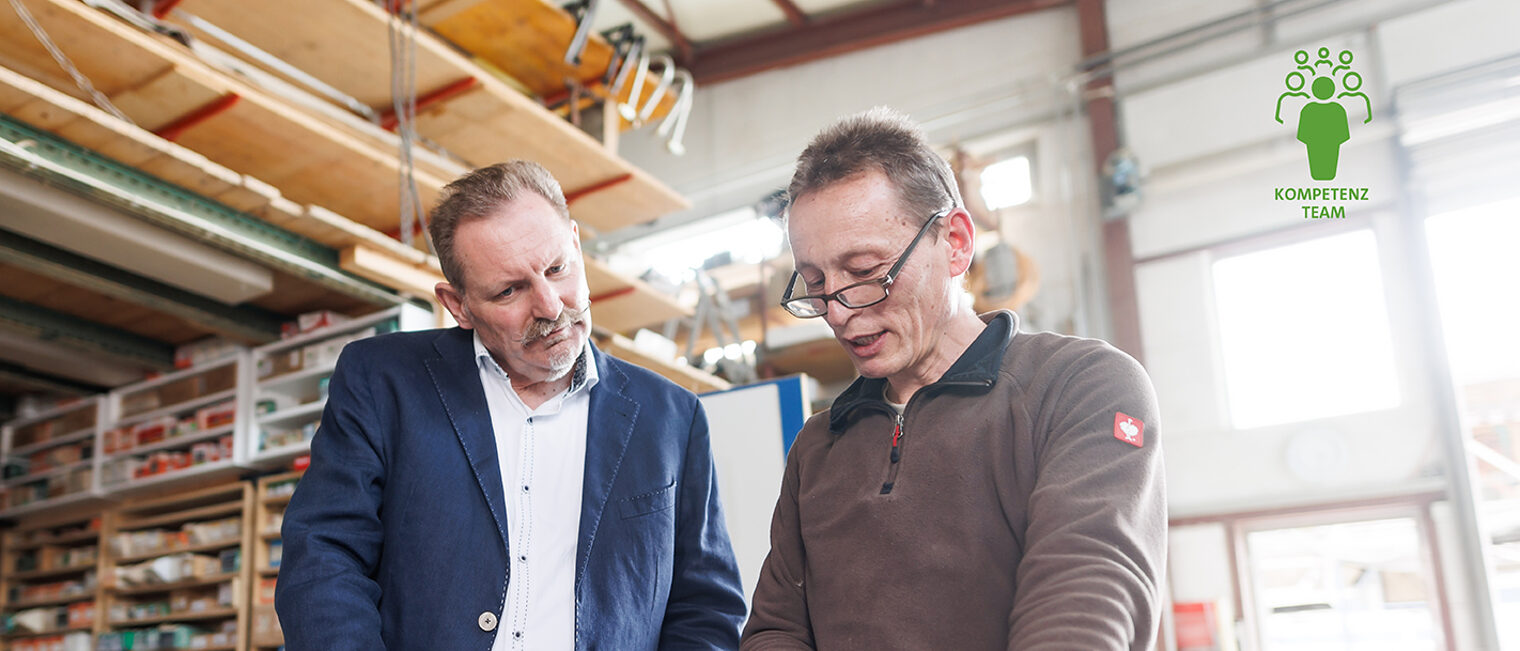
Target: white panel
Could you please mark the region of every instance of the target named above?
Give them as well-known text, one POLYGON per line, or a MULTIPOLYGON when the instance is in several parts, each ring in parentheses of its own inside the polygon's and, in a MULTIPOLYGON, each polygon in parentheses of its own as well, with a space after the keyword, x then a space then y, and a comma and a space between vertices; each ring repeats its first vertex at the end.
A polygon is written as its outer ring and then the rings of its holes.
POLYGON ((1256 8, 1256 3, 1249 0, 1169 0, 1163 3, 1152 0, 1106 0, 1105 7, 1111 49, 1120 50, 1203 23, 1245 10, 1256 8))
POLYGON ((1006 18, 698 88, 685 140, 688 151, 684 157, 671 156, 649 128, 623 135, 619 150, 630 162, 656 175, 693 201, 694 209, 670 219, 709 215, 751 203, 788 182, 796 157, 815 133, 838 117, 885 103, 923 121, 934 142, 948 142, 980 136, 1056 108, 1054 71, 1070 70, 1079 58, 1075 11, 1063 8, 1006 18))
MULTIPOLYGON (((599 33, 629 22, 634 22, 636 33, 645 37, 646 51, 653 52, 671 50, 672 46, 668 39, 649 25, 636 17, 622 2, 612 1, 599 2, 593 28, 599 33)), ((663 8, 656 4, 646 3, 646 7, 660 7, 651 9, 658 16, 665 18, 663 8)))
POLYGON ((746 598, 753 594, 761 566, 769 550, 769 529, 784 470, 785 459, 781 433, 782 428, 780 394, 775 384, 764 384, 730 391, 700 397, 708 418, 720 494, 746 598))
POLYGON ((1166 440, 1169 506, 1173 517, 1335 501, 1369 495, 1404 492, 1439 470, 1439 452, 1430 418, 1411 417, 1410 410, 1399 409, 1314 422, 1166 440))
POLYGON ((1382 23, 1378 29, 1379 48, 1383 55, 1389 84, 1396 85, 1457 69, 1473 64, 1520 53, 1520 40, 1515 37, 1520 31, 1520 3, 1513 0, 1461 0, 1382 23))
POLYGON ((1157 393, 1168 450, 1181 436, 1214 435, 1228 422, 1224 414, 1223 383, 1216 351, 1217 334, 1212 312, 1209 280, 1210 256, 1205 253, 1195 253, 1136 266, 1136 281, 1146 367, 1157 393))
POLYGON ((858 0, 795 0, 795 4, 806 14, 810 16, 816 16, 824 13, 843 9, 852 5, 858 5, 865 4, 858 0))
MULTIPOLYGON (((1287 90, 1283 80, 1295 67, 1293 56, 1297 48, 1286 48, 1239 64, 1135 94, 1125 95, 1122 112, 1125 135, 1130 146, 1148 167, 1161 167, 1237 148, 1292 133, 1296 121, 1291 114, 1297 104, 1285 100, 1282 124, 1273 120, 1279 97, 1287 90)), ((1337 52, 1347 48, 1360 52, 1359 39, 1348 36, 1325 40, 1321 44, 1337 52)), ((1366 78, 1372 64, 1364 55, 1354 67, 1366 78)), ((1373 100, 1375 113, 1383 102, 1375 87, 1363 87, 1373 100)), ((1348 110, 1360 117, 1365 117, 1364 109, 1348 110)))
POLYGON ((268 269, 99 204, 14 173, 0 174, 0 226, 16 232, 176 287, 231 304, 237 304, 268 293, 272 288, 272 272, 268 269))
POLYGON ((670 5, 675 17, 675 22, 686 36, 693 41, 710 41, 767 26, 785 23, 785 15, 777 5, 770 0, 670 0, 670 5))
POLYGON ((1223 524, 1205 524, 1171 528, 1168 533, 1170 567, 1169 582, 1172 599, 1177 602, 1215 601, 1224 607, 1233 607, 1233 573, 1229 559, 1230 542, 1223 524))
MULTIPOLYGON (((1302 205, 1314 202, 1274 201, 1275 187, 1312 187, 1320 184, 1309 179, 1306 156, 1300 142, 1280 138, 1266 147, 1242 150, 1230 156, 1201 162, 1196 169, 1153 175, 1147 182, 1142 206, 1130 219, 1134 253, 1139 259, 1304 223, 1302 205)), ((1340 171, 1331 187, 1368 187, 1369 202, 1348 202, 1347 214, 1356 214, 1397 200, 1399 189, 1392 144, 1386 137, 1376 138, 1353 127, 1352 138, 1341 150, 1340 171)))

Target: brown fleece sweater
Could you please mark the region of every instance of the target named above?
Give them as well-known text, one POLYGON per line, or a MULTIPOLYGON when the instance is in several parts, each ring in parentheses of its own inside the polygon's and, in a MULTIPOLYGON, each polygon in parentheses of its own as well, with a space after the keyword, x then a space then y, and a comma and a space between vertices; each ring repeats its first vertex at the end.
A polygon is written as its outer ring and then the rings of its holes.
POLYGON ((884 380, 857 379, 830 409, 809 419, 790 450, 772 525, 771 550, 760 572, 742 649, 1009 649, 1138 650, 1151 648, 1156 640, 1166 545, 1166 508, 1155 399, 1149 379, 1136 361, 1103 342, 1045 333, 1021 333, 1011 311, 985 315, 988 326, 939 381, 918 391, 907 404, 901 419, 883 399, 884 380))

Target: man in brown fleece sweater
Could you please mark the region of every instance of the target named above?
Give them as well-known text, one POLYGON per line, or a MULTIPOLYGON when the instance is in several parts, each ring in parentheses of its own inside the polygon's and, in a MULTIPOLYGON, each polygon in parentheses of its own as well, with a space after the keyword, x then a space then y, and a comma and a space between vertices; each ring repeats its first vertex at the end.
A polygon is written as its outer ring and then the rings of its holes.
POLYGON ((1011 311, 977 316, 960 284, 974 253, 974 230, 946 163, 929 147, 918 127, 899 114, 878 109, 842 120, 821 133, 802 154, 791 183, 788 234, 797 268, 782 301, 795 316, 824 317, 861 376, 825 411, 809 419, 790 450, 772 525, 770 552, 761 571, 743 641, 743 649, 1150 649, 1156 642, 1166 544, 1166 510, 1155 398, 1147 375, 1135 360, 1100 341, 1043 333, 1021 333, 1011 311))

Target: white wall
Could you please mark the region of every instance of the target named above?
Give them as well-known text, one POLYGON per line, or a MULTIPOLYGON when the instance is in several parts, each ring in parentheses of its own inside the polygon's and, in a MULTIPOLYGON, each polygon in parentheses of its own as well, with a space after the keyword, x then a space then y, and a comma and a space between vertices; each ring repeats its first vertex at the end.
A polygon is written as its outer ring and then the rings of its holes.
MULTIPOLYGON (((1511 0, 1466 0, 1438 3, 1420 0, 1348 1, 1264 29, 1258 28, 1119 72, 1121 130, 1147 172, 1144 203, 1131 221, 1146 362, 1156 386, 1165 423, 1170 501, 1174 517, 1327 502, 1439 488, 1445 462, 1435 434, 1442 427, 1414 325, 1420 316, 1404 274, 1409 243, 1400 241, 1395 221, 1403 206, 1392 92, 1403 84, 1520 52, 1520 4, 1511 0), (1303 149, 1289 124, 1278 125, 1271 117, 1294 51, 1321 46, 1352 49, 1374 110, 1371 125, 1354 118, 1334 187, 1368 187, 1373 200, 1351 207, 1356 219, 1377 233, 1402 404, 1380 412, 1239 431, 1230 425, 1211 280, 1211 263, 1256 235, 1340 225, 1304 221, 1296 203, 1273 201, 1272 188, 1310 186, 1303 149), (1289 462, 1289 446, 1299 438, 1323 439, 1322 473, 1297 473, 1289 462)), ((1258 4, 1251 2, 1108 0, 1111 40, 1120 48, 1258 4)), ((1476 624, 1456 520, 1443 503, 1435 518, 1460 649, 1472 648, 1476 624)), ((1176 588, 1187 593, 1220 590, 1184 558, 1174 564, 1176 588)), ((1180 542, 1196 551, 1213 545, 1193 535, 1180 542)))
MULTIPOLYGON (((1144 342, 1165 418, 1173 512, 1187 514, 1312 501, 1396 489, 1400 484, 1438 472, 1440 454, 1433 438, 1436 408, 1424 389, 1429 370, 1419 366, 1421 344, 1411 326, 1419 315, 1400 275, 1404 248, 1393 222, 1401 205, 1391 102, 1393 85, 1520 51, 1520 3, 1491 0, 1465 0, 1422 9, 1419 2, 1348 2, 1283 23, 1269 33, 1253 29, 1227 38, 1238 60, 1224 57, 1208 71, 1194 75, 1205 57, 1183 52, 1118 74, 1119 83, 1135 90, 1122 94, 1120 108, 1127 141, 1148 171, 1144 203, 1131 221, 1144 342), (1211 298, 1210 267, 1222 244, 1268 232, 1320 226, 1303 220, 1296 202, 1273 201, 1272 188, 1310 186, 1302 147, 1291 126, 1273 122, 1272 112, 1294 50, 1321 46, 1354 51, 1373 106, 1373 123, 1354 122, 1334 187, 1367 187, 1373 200, 1350 209, 1378 232, 1403 405, 1386 412, 1245 431, 1231 429, 1223 395, 1223 375, 1211 298), (1285 465, 1285 445, 1303 431, 1334 432, 1353 453, 1332 482, 1310 482, 1294 476, 1285 465)), ((1110 30, 1118 48, 1152 38, 1178 14, 1192 12, 1198 22, 1239 10, 1228 3, 1176 2, 1157 12, 1148 11, 1155 3, 1115 0, 1109 2, 1110 30)))
POLYGON ((925 125, 935 143, 949 143, 993 133, 1049 112, 1058 89, 1050 81, 1069 72, 1080 57, 1075 10, 1066 7, 997 20, 707 86, 699 85, 686 136, 687 154, 682 157, 672 157, 652 134, 642 131, 624 135, 619 152, 636 165, 656 175, 694 202, 690 213, 669 216, 669 221, 710 215, 750 203, 788 182, 796 158, 814 134, 839 117, 884 104, 905 112, 925 125))
POLYGON ((1036 144, 1036 202, 1006 211, 1003 236, 1040 266, 1041 291, 1023 312, 1027 329, 1051 329, 1103 337, 1108 331, 1087 128, 1066 82, 1081 57, 1075 10, 1067 7, 998 20, 699 88, 686 137, 687 155, 672 157, 654 136, 639 131, 623 137, 620 152, 692 200, 693 209, 661 219, 655 229, 746 205, 788 183, 797 156, 818 131, 842 116, 884 104, 903 111, 923 125, 932 142, 947 149, 960 145, 976 153, 990 153, 1019 142, 1036 144))

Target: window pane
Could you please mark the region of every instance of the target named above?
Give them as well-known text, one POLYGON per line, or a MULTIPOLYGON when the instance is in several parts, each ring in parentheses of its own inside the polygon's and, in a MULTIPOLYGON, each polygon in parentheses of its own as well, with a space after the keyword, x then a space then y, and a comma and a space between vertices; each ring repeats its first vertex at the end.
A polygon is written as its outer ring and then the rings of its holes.
POLYGON ((1385 409, 1398 405, 1399 397, 1375 237, 1364 230, 1218 260, 1212 267, 1232 420, 1237 428, 1248 428, 1385 409))
POLYGON ((1435 593, 1426 577, 1418 528, 1411 518, 1392 519, 1252 532, 1247 538, 1262 644, 1265 651, 1424 651, 1438 649, 1440 637, 1433 608, 1435 593))
POLYGON ((1520 238, 1520 198, 1436 215, 1426 221, 1426 230, 1452 372, 1468 439, 1465 446, 1474 457, 1474 481, 1489 543, 1493 572, 1489 579, 1495 596, 1495 617, 1502 648, 1520 648, 1520 339, 1515 336, 1520 317, 1520 257, 1513 251, 1520 238))
POLYGON ((1001 208, 1019 205, 1029 202, 1032 198, 1032 184, 1030 160, 1024 156, 1016 156, 989 165, 982 170, 980 177, 982 198, 988 210, 997 210, 1001 208))

